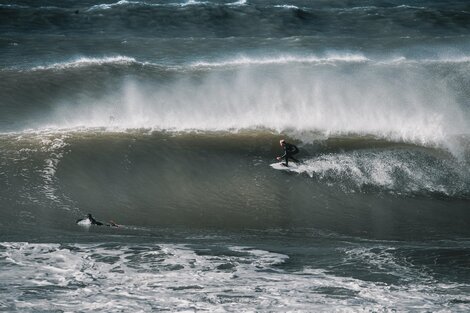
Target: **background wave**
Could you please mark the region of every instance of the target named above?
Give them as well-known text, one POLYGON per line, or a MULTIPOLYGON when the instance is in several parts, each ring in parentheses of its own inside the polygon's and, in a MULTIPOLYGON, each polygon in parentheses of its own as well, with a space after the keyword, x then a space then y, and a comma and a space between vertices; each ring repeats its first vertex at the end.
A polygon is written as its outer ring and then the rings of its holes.
POLYGON ((36 67, 31 70, 8 70, 0 73, 3 79, 0 87, 4 92, 0 129, 6 131, 28 129, 72 129, 76 128, 145 129, 180 131, 221 131, 247 129, 268 129, 286 133, 307 143, 315 139, 308 133, 322 133, 326 135, 371 135, 389 140, 416 143, 427 146, 442 146, 459 157, 466 155, 460 141, 470 134, 469 109, 466 102, 469 90, 463 87, 468 80, 468 62, 410 63, 403 62, 393 63, 373 62, 359 54, 336 54, 315 57, 245 58, 213 63, 192 62, 186 65, 174 66, 137 61, 130 57, 82 58, 68 62, 36 67))
POLYGON ((453 1, 451 7, 442 2, 422 3, 403 1, 380 2, 371 7, 369 1, 360 1, 353 8, 340 1, 330 3, 305 1, 294 1, 290 3, 261 1, 222 1, 218 2, 204 1, 117 1, 102 3, 102 1, 86 1, 68 4, 44 1, 38 2, 16 0, 16 4, 0 6, 0 29, 15 33, 27 30, 37 33, 85 34, 97 29, 107 34, 128 34, 164 37, 185 37, 193 35, 208 37, 250 36, 279 37, 295 35, 310 35, 314 34, 331 36, 346 35, 357 32, 375 37, 386 37, 397 34, 415 36, 426 34, 453 35, 467 35, 469 26, 469 10, 467 1, 453 1), (249 20, 250 27, 244 27, 249 20), (35 16, 38 11, 41 15, 35 16))

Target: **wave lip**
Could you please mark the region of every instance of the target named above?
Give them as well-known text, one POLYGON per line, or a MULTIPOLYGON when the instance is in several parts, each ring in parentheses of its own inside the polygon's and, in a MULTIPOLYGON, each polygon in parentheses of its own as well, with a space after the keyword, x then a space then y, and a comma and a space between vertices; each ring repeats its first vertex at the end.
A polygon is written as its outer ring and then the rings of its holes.
MULTIPOLYGON (((143 1, 137 1, 121 0, 115 3, 107 4, 103 4, 95 5, 89 8, 86 12, 90 12, 102 10, 108 10, 119 7, 132 6, 157 7, 183 7, 213 4, 213 3, 206 1, 189 0, 184 2, 159 3, 151 3, 143 1)), ((226 4, 228 6, 242 6, 246 4, 246 0, 240 0, 235 2, 226 4)))
POLYGON ((284 4, 282 5, 274 5, 275 8, 292 9, 298 9, 300 8, 296 6, 291 4, 284 4))
POLYGON ((247 4, 247 0, 240 0, 233 2, 228 4, 228 5, 233 6, 243 6, 247 4))
POLYGON ((261 65, 272 65, 294 63, 328 63, 343 62, 358 63, 370 61, 371 60, 361 54, 354 54, 332 54, 321 57, 313 55, 309 56, 283 55, 271 57, 258 57, 242 56, 222 61, 216 61, 212 62, 208 61, 198 61, 191 64, 192 67, 229 67, 238 66, 261 65))
POLYGON ((279 65, 292 63, 319 64, 352 63, 366 63, 369 65, 390 65, 415 64, 454 63, 470 63, 470 55, 464 54, 447 55, 445 54, 433 57, 415 58, 403 55, 383 57, 375 57, 358 52, 352 52, 332 51, 323 55, 309 54, 311 55, 293 54, 282 54, 270 56, 240 55, 235 57, 212 61, 207 61, 203 60, 190 63, 190 67, 230 67, 256 65, 279 65))
POLYGON ((52 69, 57 70, 73 68, 78 68, 91 66, 96 65, 104 65, 117 64, 126 65, 139 63, 144 64, 137 61, 134 58, 125 56, 115 56, 113 57, 94 58, 86 57, 82 57, 71 61, 59 63, 56 63, 49 65, 32 67, 34 68, 30 69, 34 71, 37 70, 50 70, 52 69))
MULTIPOLYGON (((465 54, 449 55, 445 55, 418 59, 399 55, 383 58, 376 58, 356 52, 330 52, 323 55, 319 54, 301 55, 303 54, 283 54, 263 56, 249 55, 241 55, 234 57, 229 57, 216 60, 205 60, 203 59, 191 62, 169 65, 157 62, 147 61, 140 61, 133 57, 124 55, 95 57, 82 56, 68 61, 30 67, 27 71, 50 70, 57 70, 92 66, 109 65, 133 65, 150 66, 164 68, 171 70, 182 71, 194 69, 229 68, 256 66, 280 65, 293 64, 317 65, 364 64, 372 66, 390 66, 411 65, 422 64, 420 65, 447 64, 463 64, 470 63, 470 56, 465 54)), ((0 71, 13 71, 18 70, 15 66, 1 70, 0 71)))
POLYGON ((393 57, 393 58, 383 60, 379 60, 375 62, 378 65, 394 65, 411 64, 409 65, 416 64, 424 64, 422 65, 431 64, 455 64, 470 63, 470 56, 466 55, 457 55, 455 56, 445 56, 430 58, 424 58, 420 59, 412 58, 408 58, 404 56, 393 57))
POLYGON ((119 2, 108 4, 101 4, 95 5, 89 8, 87 11, 104 10, 108 10, 113 8, 114 7, 122 6, 127 5, 143 5, 147 4, 145 2, 133 1, 123 0, 117 1, 119 2))

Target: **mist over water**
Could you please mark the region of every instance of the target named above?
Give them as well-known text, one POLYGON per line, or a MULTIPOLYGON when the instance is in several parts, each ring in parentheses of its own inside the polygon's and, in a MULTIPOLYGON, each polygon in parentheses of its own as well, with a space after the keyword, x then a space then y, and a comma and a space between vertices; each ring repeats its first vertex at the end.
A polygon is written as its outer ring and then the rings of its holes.
POLYGON ((16 0, 0 3, 0 268, 0 310, 24 312, 49 311, 234 311, 280 312, 291 311, 441 311, 464 312, 469 311, 470 166, 470 7, 467 1, 205 1, 115 0, 47 1, 16 0), (282 152, 278 141, 284 138, 300 147, 299 163, 277 170, 270 166, 282 152), (74 223, 89 213, 105 224, 117 223, 119 227, 91 225, 90 221, 74 223))
MULTIPOLYGON (((468 109, 462 101, 465 93, 452 84, 455 67, 468 67, 468 63, 440 61, 436 63, 380 62, 370 60, 359 54, 331 54, 321 57, 308 57, 283 56, 275 58, 241 58, 209 63, 194 62, 174 68, 141 63, 130 57, 119 57, 96 59, 81 59, 71 62, 36 68, 23 74, 34 77, 45 76, 51 78, 35 87, 42 98, 43 105, 47 106, 33 124, 38 129, 50 128, 105 127, 116 129, 196 130, 211 131, 265 128, 279 131, 292 130, 296 133, 317 132, 336 135, 341 134, 372 135, 390 140, 410 142, 425 145, 440 145, 452 149, 452 138, 469 134, 468 109), (44 85, 70 75, 79 77, 54 88, 58 92, 43 94, 44 85), (83 74, 92 74, 87 82, 80 79, 83 74), (112 82, 103 80, 112 75, 112 82)), ((14 98, 24 97, 23 93, 18 96, 12 95, 11 103, 23 100, 14 98)), ((23 129, 32 125, 22 125, 23 129)))

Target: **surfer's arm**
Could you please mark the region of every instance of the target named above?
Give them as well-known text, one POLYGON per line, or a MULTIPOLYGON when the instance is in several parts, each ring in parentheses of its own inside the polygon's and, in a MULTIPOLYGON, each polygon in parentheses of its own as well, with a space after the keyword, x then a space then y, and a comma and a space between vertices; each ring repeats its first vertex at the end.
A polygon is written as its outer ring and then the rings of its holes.
POLYGON ((279 156, 275 159, 280 160, 281 160, 286 157, 287 153, 285 153, 281 156, 279 156))

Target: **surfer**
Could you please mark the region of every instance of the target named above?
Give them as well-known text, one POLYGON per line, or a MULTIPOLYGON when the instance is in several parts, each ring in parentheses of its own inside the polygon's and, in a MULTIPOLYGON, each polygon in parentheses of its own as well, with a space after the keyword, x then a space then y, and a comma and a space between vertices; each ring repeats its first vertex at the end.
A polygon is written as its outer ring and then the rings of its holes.
POLYGON ((293 157, 293 155, 297 154, 299 151, 299 149, 295 145, 288 143, 283 139, 281 140, 280 141, 280 146, 283 147, 284 151, 284 154, 281 156, 277 157, 278 162, 279 161, 283 159, 285 159, 285 163, 281 163, 285 166, 288 166, 288 160, 290 159, 294 161, 295 162, 299 162, 298 160, 293 157))
POLYGON ((98 226, 104 225, 103 223, 96 220, 96 218, 95 220, 89 212, 86 217, 82 219, 78 219, 76 222, 77 224, 84 221, 88 220, 89 221, 91 225, 100 225, 98 226))
POLYGON ((91 225, 94 225, 103 226, 103 225, 111 227, 119 227, 118 223, 117 225, 112 219, 109 223, 110 224, 105 224, 93 218, 93 217, 89 212, 86 217, 82 219, 79 219, 75 222, 78 224, 87 220, 89 221, 91 225))

